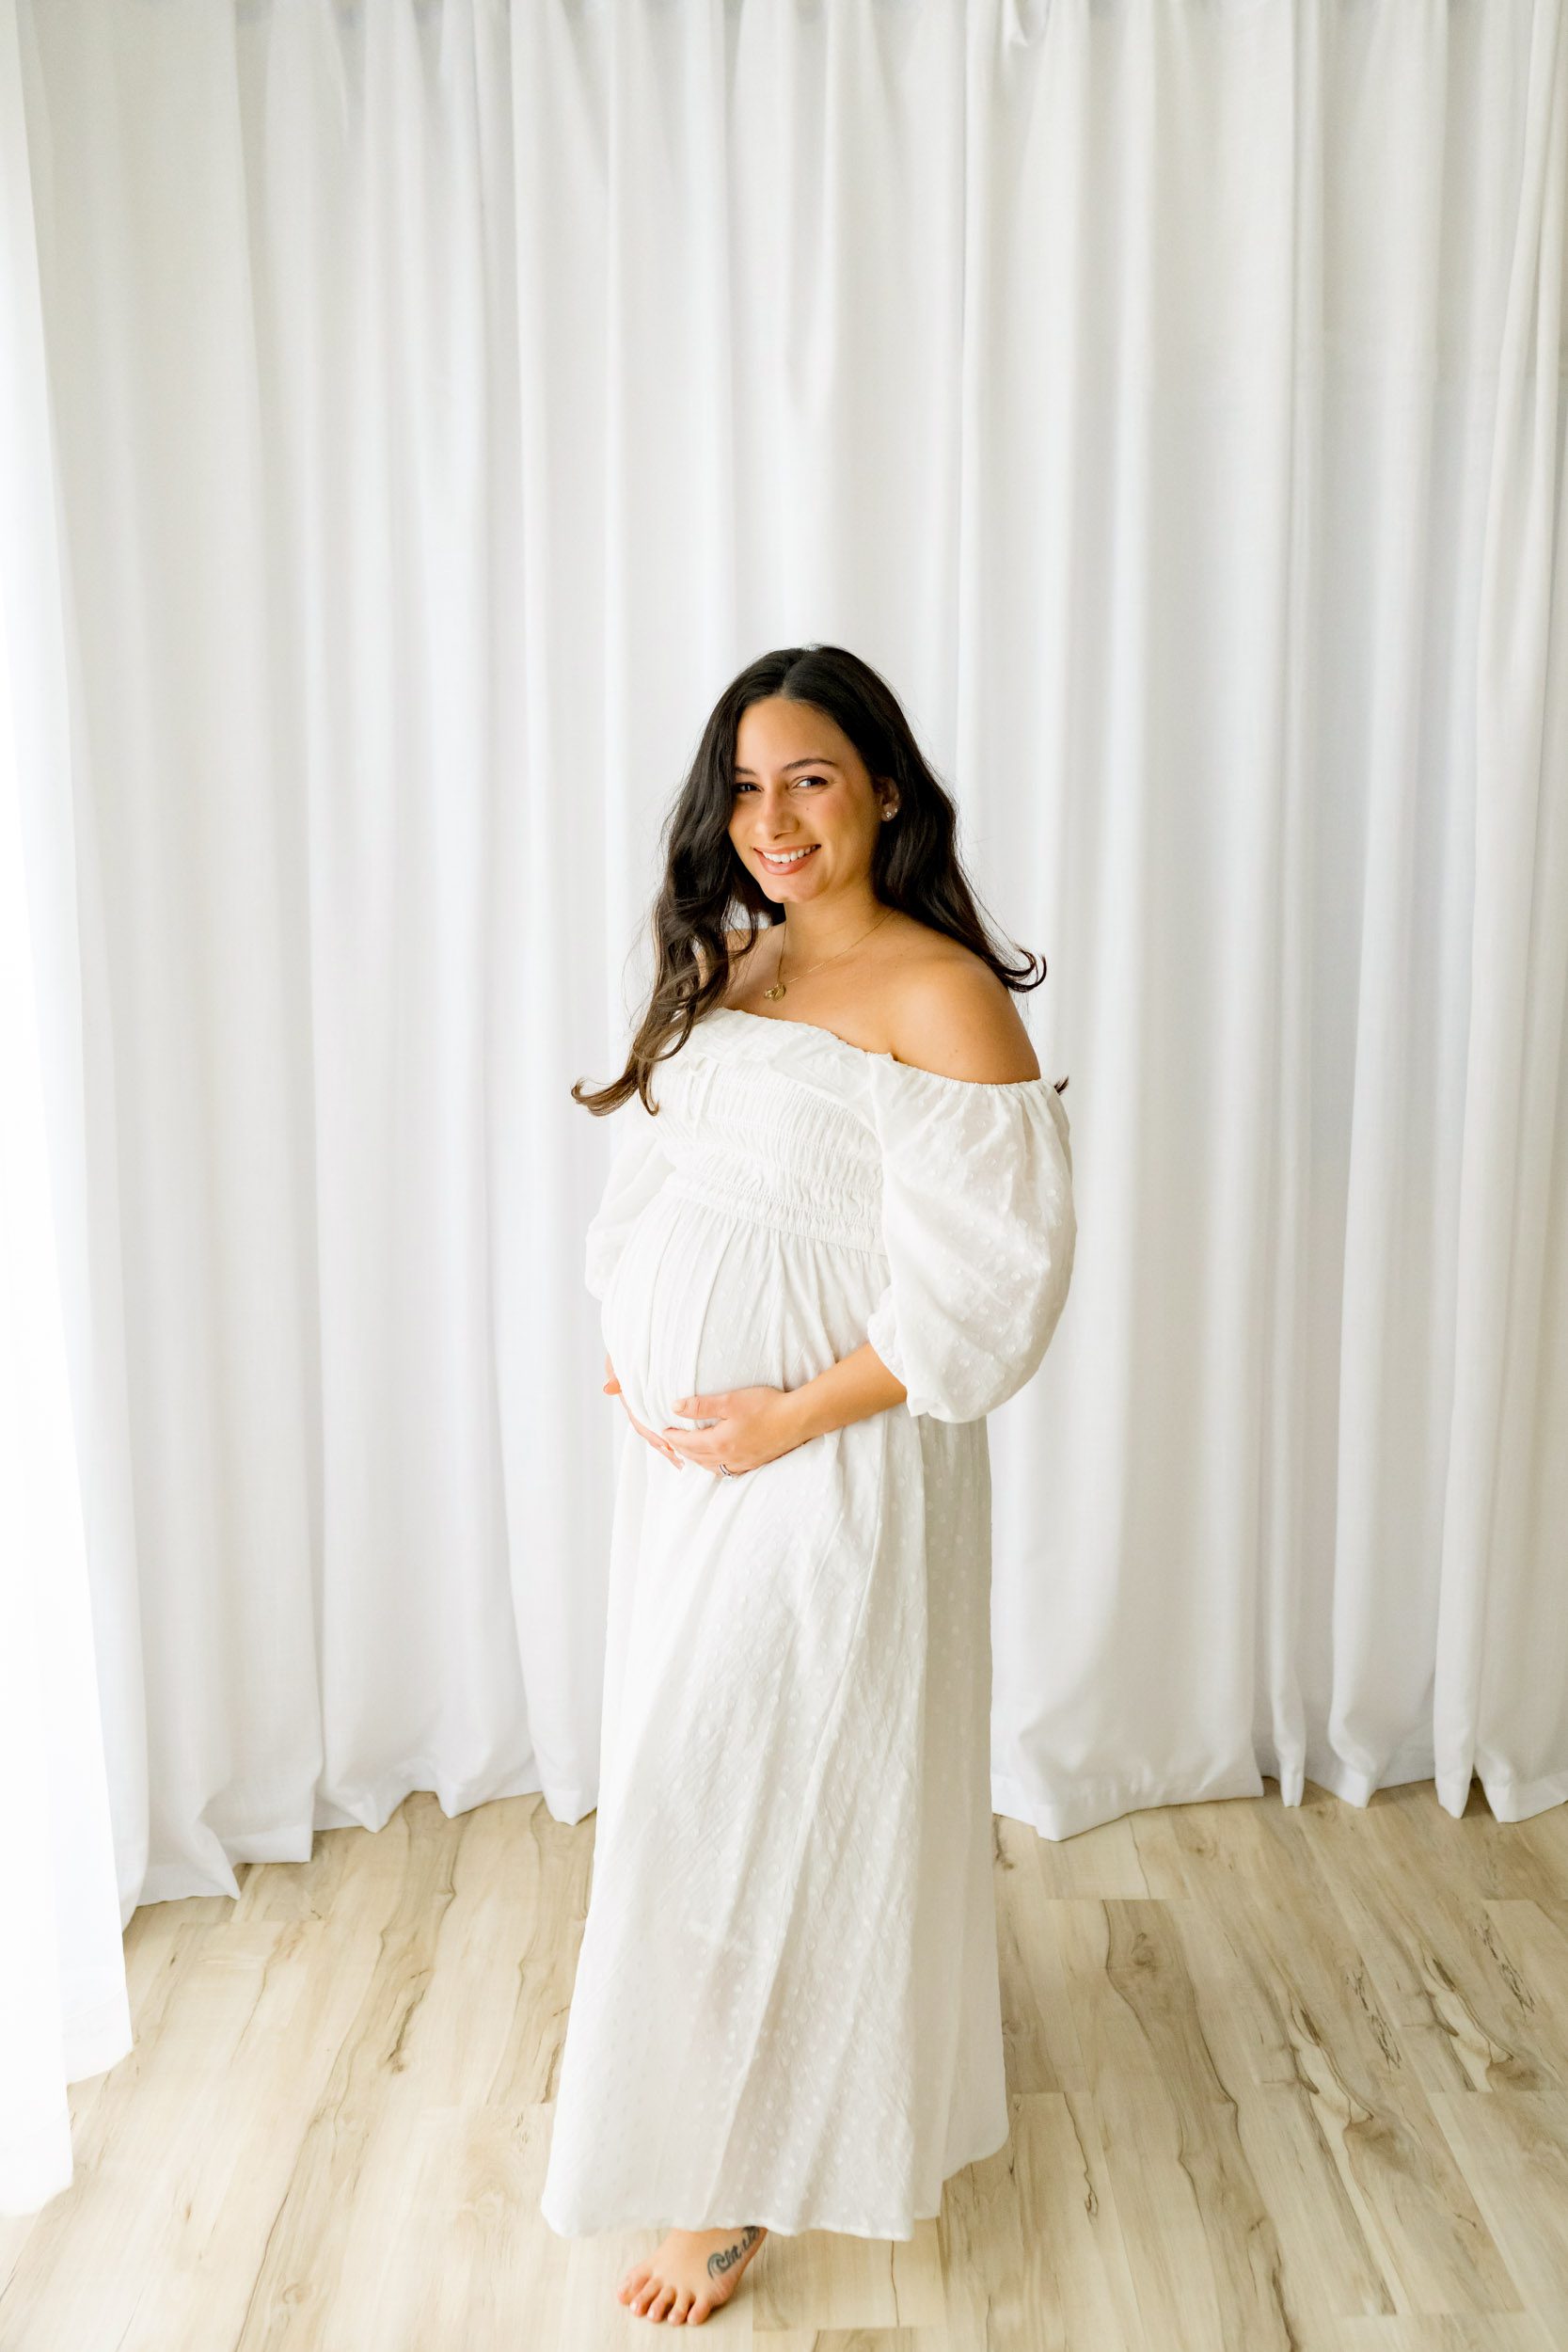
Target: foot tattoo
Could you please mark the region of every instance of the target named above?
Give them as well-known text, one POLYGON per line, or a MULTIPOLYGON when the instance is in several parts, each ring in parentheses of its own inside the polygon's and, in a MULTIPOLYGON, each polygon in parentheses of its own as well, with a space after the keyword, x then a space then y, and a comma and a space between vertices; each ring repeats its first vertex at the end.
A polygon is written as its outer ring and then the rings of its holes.
POLYGON ((745 2267, 766 2233, 766 2225, 746 2225, 736 2230, 697 2232, 670 2231, 650 2261, 634 2265, 624 2276, 617 2293, 623 2303, 639 2315, 673 2324, 699 2324, 731 2297, 745 2267))

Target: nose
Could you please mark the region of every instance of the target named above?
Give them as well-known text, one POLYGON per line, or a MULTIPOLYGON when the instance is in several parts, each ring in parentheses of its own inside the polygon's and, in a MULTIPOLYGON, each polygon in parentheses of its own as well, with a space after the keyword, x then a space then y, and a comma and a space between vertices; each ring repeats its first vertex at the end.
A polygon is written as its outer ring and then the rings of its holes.
POLYGON ((796 829, 796 813, 787 801, 781 797, 769 805, 765 802, 762 818, 762 837, 764 844, 788 838, 796 829))

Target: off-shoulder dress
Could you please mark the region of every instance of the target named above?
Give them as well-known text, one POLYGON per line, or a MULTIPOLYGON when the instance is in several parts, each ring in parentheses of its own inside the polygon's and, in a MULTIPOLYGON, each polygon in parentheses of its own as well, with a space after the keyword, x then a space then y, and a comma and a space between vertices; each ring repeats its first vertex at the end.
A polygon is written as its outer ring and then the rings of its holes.
POLYGON ((591 1892, 561 2064, 541 2213, 564 2236, 631 2227, 815 2229, 896 2240, 939 2211, 945 2177, 1005 2145, 1008 2133, 991 1871, 990 1472, 985 1418, 1035 1374, 1066 1302, 1076 1240, 1068 1114, 1048 1078, 996 1084, 945 1077, 853 1045, 826 1027, 720 1007, 655 1075, 656 1117, 633 1100, 587 1240, 585 1275, 626 1406, 644 1425, 699 1424, 674 1399, 756 1383, 794 1389, 867 1340, 908 1390, 907 1400, 731 1478, 668 1461, 626 1426, 611 1532, 601 1767, 591 1892))

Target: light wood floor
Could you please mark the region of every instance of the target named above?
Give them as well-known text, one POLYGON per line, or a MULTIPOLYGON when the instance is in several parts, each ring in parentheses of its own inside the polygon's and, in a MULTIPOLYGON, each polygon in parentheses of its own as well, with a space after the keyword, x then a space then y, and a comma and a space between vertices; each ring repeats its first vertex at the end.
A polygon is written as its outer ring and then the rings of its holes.
MULTIPOLYGON (((1427 1783, 1384 1791, 1363 1811, 1310 1787, 1302 1808, 1282 1808, 1272 1781, 1262 1798, 1143 1811, 1058 1845, 998 1820, 996 1868, 1014 2125, 1009 2149, 949 2183, 942 2215, 903 2247, 820 2236, 768 2240, 701 2340, 800 2352, 1544 2352, 1568 2349, 1568 1808, 1499 1826, 1475 1787, 1465 1820, 1450 1820, 1427 1783)), ((0 2348, 7 2352, 581 2352, 673 2339, 616 2303, 611 2286, 639 2239, 558 2241, 537 2215, 556 2070, 589 1879, 593 1821, 563 1829, 534 1797, 489 1804, 449 1822, 432 1796, 413 1795, 381 1833, 323 1833, 309 1864, 251 1867, 238 1904, 209 1898, 141 1908, 125 1938, 137 2046, 115 2070, 72 2090, 77 2182, 36 2217, 0 2225, 0 2348)))

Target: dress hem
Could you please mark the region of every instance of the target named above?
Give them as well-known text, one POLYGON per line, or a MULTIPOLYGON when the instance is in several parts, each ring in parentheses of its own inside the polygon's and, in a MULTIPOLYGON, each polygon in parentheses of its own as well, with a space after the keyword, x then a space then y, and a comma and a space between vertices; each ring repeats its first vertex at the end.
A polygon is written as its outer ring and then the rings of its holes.
MULTIPOLYGON (((615 2231, 644 2229, 678 2230, 693 2233, 755 2226, 781 2236, 795 2236, 816 2231, 871 2240, 908 2243, 912 2239, 916 2223, 939 2218, 942 2208, 942 2198, 935 2208, 911 2217, 908 2226, 898 2228, 816 2215, 784 2220, 750 2214, 745 2221, 688 2220, 631 2211, 584 2227, 565 2229, 553 2218, 542 2197, 538 2211, 557 2236, 571 2239, 615 2231)), ((960 2172, 1002 2152, 1011 2137, 1011 2113, 1000 2137, 955 2165, 944 2176, 942 2186, 960 2172)))

